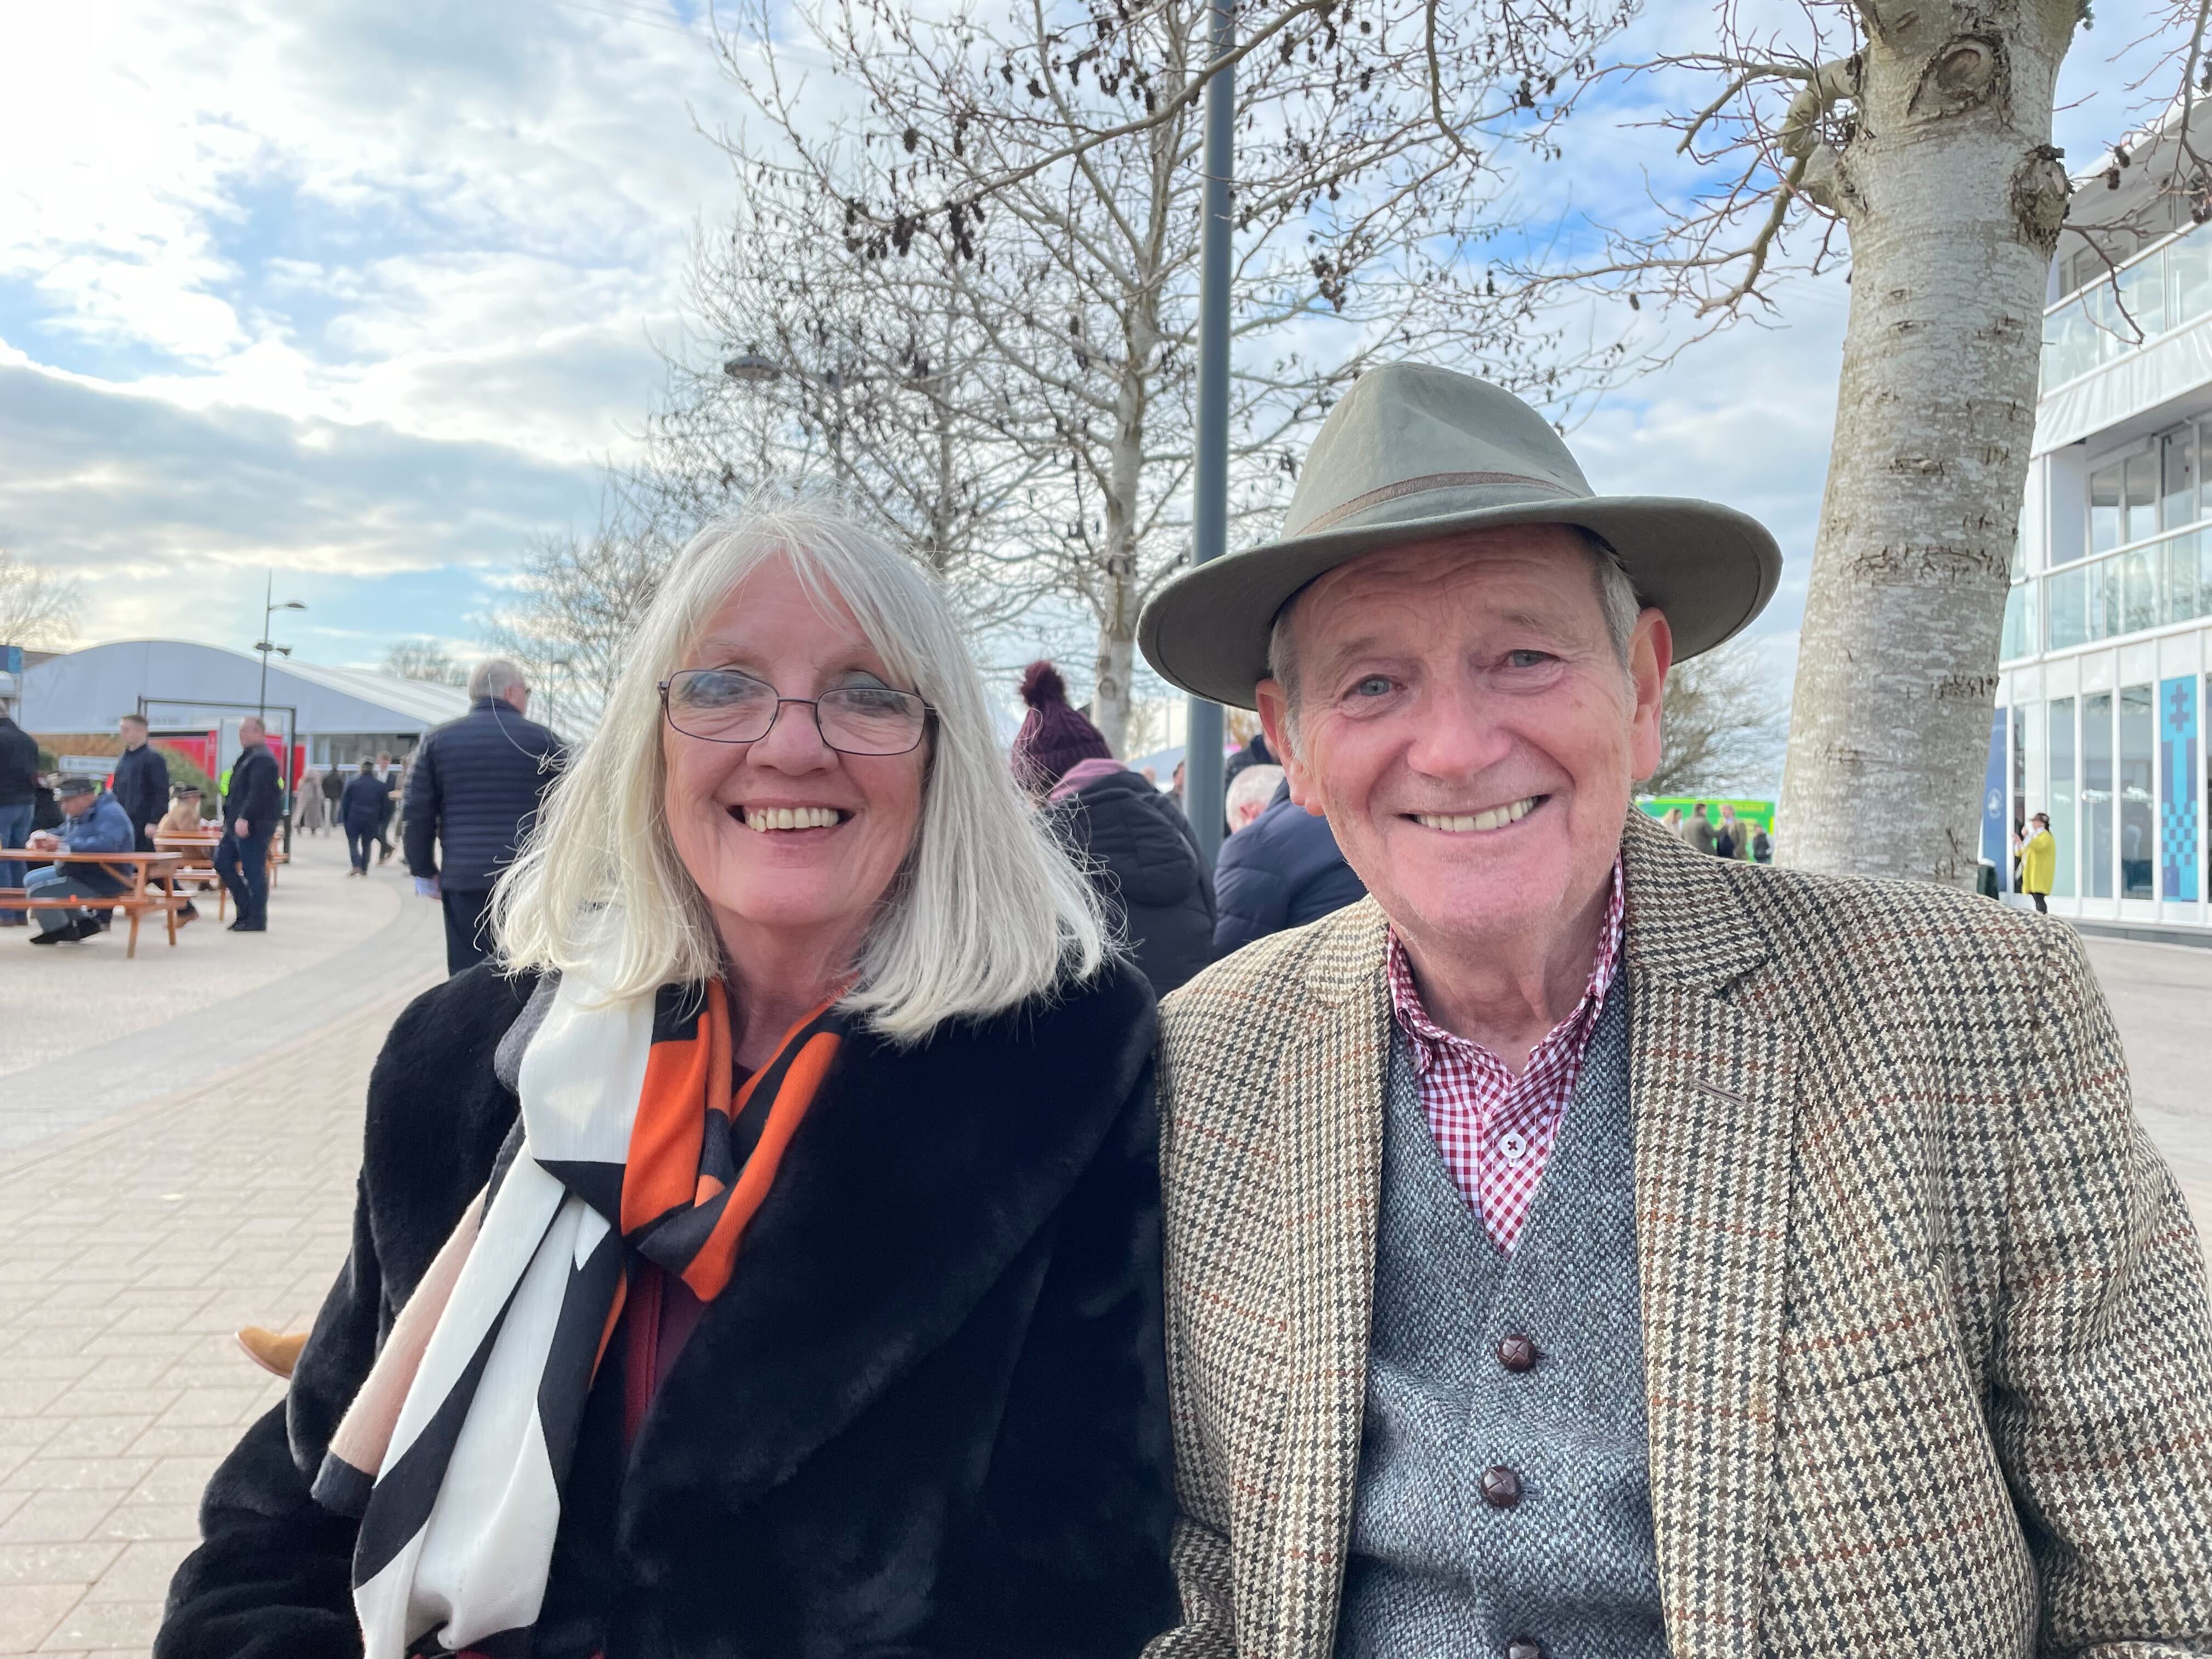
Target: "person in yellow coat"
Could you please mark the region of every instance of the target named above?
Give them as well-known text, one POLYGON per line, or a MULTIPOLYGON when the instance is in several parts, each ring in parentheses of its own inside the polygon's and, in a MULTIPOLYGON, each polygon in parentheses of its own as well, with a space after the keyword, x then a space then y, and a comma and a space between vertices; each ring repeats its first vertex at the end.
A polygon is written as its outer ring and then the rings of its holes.
POLYGON ((2020 887, 2032 897, 2039 913, 2047 914, 2046 896, 2051 890, 2056 866, 2056 844, 2046 813, 2038 813, 2030 817, 2029 833, 2021 845, 2020 887))

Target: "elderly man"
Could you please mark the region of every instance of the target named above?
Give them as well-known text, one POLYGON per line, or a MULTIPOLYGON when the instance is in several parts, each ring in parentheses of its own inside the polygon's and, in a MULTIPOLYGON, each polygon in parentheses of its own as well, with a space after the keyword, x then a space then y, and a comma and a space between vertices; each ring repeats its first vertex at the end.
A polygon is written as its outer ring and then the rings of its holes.
MULTIPOLYGON (((128 854, 137 848, 131 817, 115 799, 90 777, 72 775, 58 781, 55 794, 64 817, 58 831, 36 831, 27 840, 28 851, 128 854)), ((25 879, 26 898, 45 900, 79 897, 110 897, 125 890, 130 882, 117 872, 133 867, 127 858, 117 866, 74 862, 32 869, 25 879)), ((106 929, 107 919, 85 908, 40 908, 32 912, 40 930, 29 941, 33 945, 50 946, 92 938, 106 929)))
POLYGON ((1595 497, 1549 425, 1498 388, 1441 370, 1400 365, 1363 376, 1316 438, 1281 539, 1185 573, 1146 612, 1139 641, 1165 678, 1206 697, 1258 706, 1300 804, 1328 818, 1370 899, 1221 963, 1164 1005, 1161 1094, 1182 1622, 1149 1650, 1158 1657, 1653 1659, 1883 1654, 2177 1656, 2212 1652, 2212 1318, 2191 1218, 2133 1116, 2120 1047, 2079 945, 2067 929, 1944 889, 1829 878, 1699 857, 1631 809, 1632 784, 1656 765, 1668 668, 1747 623, 1775 587, 1779 556, 1755 523, 1706 502, 1595 497))
POLYGON ((428 733, 413 757, 403 812, 406 860, 419 895, 440 899, 443 907, 449 974, 461 973, 486 957, 485 919, 495 880, 526 838, 544 793, 565 763, 565 751, 554 732, 525 718, 531 690, 519 666, 495 657, 478 664, 469 678, 470 713, 428 733))

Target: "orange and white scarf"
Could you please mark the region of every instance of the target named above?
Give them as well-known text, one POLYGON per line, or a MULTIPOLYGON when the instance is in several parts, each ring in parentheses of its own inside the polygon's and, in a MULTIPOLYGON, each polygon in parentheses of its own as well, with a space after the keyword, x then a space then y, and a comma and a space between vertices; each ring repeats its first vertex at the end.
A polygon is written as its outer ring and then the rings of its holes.
POLYGON ((787 1032, 773 1059, 732 1095, 732 1020, 720 984, 664 986, 657 995, 608 1002, 574 974, 561 981, 520 1063, 520 1116, 492 1176, 416 1286, 333 1437, 314 1494, 325 1506, 361 1519, 352 1577, 367 1659, 404 1659, 426 1635, 450 1652, 489 1646, 524 1651, 542 1605, 565 1485, 586 1398, 625 1302, 633 1251, 712 1301, 732 1277, 744 1228, 769 1192, 782 1157, 836 1058, 846 1023, 826 1004, 787 1032))

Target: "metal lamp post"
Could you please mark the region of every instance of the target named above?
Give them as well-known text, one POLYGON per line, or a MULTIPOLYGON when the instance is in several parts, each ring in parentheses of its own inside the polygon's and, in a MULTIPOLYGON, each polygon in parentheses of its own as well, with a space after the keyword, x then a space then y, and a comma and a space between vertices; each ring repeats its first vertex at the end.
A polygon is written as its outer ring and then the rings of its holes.
MULTIPOLYGON (((267 677, 270 654, 272 651, 289 657, 291 647, 273 644, 268 636, 270 632, 270 623, 276 610, 304 611, 308 608, 304 603, 295 600, 273 603, 273 573, 269 574, 264 595, 264 617, 263 635, 255 647, 261 657, 261 674, 257 704, 257 718, 265 725, 267 677)), ((288 734, 288 738, 295 738, 297 734, 288 734)))
MULTIPOLYGON (((1210 62, 1216 64, 1206 91, 1204 149, 1206 177, 1203 206, 1197 436, 1194 467, 1193 563, 1202 563, 1225 552, 1230 367, 1231 196, 1233 174, 1234 70, 1224 62, 1235 43, 1232 0, 1209 0, 1210 62)), ((1194 696, 1188 698, 1184 799, 1187 813, 1207 866, 1214 861, 1224 826, 1223 711, 1218 703, 1194 696)))
MULTIPOLYGON (((308 606, 297 600, 273 603, 273 571, 270 571, 264 593, 264 629, 256 647, 262 660, 256 715, 265 731, 267 678, 270 654, 272 651, 289 657, 291 647, 272 643, 270 638, 272 614, 278 610, 305 611, 308 606)), ((279 764, 281 817, 284 825, 286 854, 289 853, 292 793, 290 758, 289 753, 279 764)), ((299 740, 297 732, 287 732, 287 747, 299 740)))

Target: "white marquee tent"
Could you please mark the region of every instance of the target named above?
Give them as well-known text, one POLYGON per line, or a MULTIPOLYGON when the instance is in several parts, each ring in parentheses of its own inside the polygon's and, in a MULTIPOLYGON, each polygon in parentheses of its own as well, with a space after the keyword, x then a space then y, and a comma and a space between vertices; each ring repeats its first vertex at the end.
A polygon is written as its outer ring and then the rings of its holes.
MULTIPOLYGON (((120 715, 144 709, 155 731, 228 728, 259 702, 262 667, 258 656, 188 641, 141 640, 111 642, 61 654, 26 669, 22 676, 18 723, 33 733, 109 732, 120 715)), ((466 712, 467 698, 462 688, 404 679, 369 671, 302 664, 276 657, 268 666, 266 701, 270 709, 297 709, 298 728, 286 737, 307 742, 311 764, 343 763, 382 749, 404 757, 426 731, 466 712)), ((288 715, 271 714, 272 726, 288 723, 288 715)))

